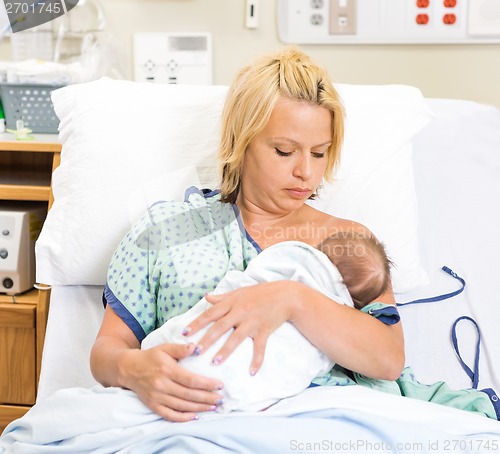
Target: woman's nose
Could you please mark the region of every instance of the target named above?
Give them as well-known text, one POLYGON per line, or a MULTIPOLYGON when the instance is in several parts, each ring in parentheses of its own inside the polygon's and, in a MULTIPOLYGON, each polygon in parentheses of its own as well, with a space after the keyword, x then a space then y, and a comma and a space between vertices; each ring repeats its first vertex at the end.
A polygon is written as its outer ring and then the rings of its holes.
POLYGON ((294 175, 302 179, 306 180, 312 176, 312 158, 310 153, 303 153, 297 161, 294 170, 294 175))

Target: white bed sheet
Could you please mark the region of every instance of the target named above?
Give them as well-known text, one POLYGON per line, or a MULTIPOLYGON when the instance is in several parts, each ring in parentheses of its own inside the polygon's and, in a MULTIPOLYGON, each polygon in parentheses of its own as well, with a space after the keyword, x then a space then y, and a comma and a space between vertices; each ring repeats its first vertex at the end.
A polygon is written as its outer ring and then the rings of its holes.
MULTIPOLYGON (((431 285, 407 295, 398 295, 398 301, 450 292, 460 287, 459 283, 439 269, 445 264, 466 280, 465 290, 459 296, 435 303, 400 308, 405 333, 407 362, 414 366, 417 378, 426 384, 445 379, 453 388, 471 387, 471 381, 462 368, 454 352, 451 340, 451 326, 458 316, 468 315, 478 323, 481 333, 481 345, 479 389, 490 387, 500 389, 500 297, 497 285, 499 272, 500 240, 497 235, 500 229, 500 109, 466 101, 431 99, 427 103, 437 117, 414 139, 414 165, 420 224, 419 228, 420 246, 424 266, 429 274, 431 285)), ((472 368, 477 335, 471 323, 461 321, 457 329, 460 351, 466 363, 472 368)))
MULTIPOLYGON (((462 368, 453 349, 450 333, 452 324, 459 316, 468 315, 475 319, 481 329, 480 389, 490 387, 500 390, 500 347, 498 328, 500 321, 500 298, 495 284, 499 270, 500 242, 496 235, 500 230, 500 212, 498 208, 500 198, 500 111, 496 108, 466 101, 430 99, 428 103, 436 118, 414 140, 415 181, 419 206, 419 228, 421 252, 424 266, 430 276, 430 284, 411 293, 396 295, 399 302, 453 291, 461 285, 441 270, 442 265, 447 265, 466 280, 467 284, 464 292, 453 298, 440 302, 399 308, 405 333, 407 364, 413 366, 417 379, 425 384, 444 380, 454 388, 468 388, 472 383, 462 368)), ((103 311, 101 300, 102 287, 82 286, 53 287, 38 396, 40 402, 58 389, 73 386, 89 387, 95 384, 89 369, 89 352, 98 330, 103 311)), ((461 323, 458 328, 460 350, 465 361, 472 368, 477 334, 470 323, 461 323)))
POLYGON ((90 371, 89 358, 91 348, 97 334, 104 312, 102 301, 103 286, 57 286, 52 288, 47 328, 37 397, 37 401, 43 400, 57 390, 70 387, 89 387, 97 384, 90 371))

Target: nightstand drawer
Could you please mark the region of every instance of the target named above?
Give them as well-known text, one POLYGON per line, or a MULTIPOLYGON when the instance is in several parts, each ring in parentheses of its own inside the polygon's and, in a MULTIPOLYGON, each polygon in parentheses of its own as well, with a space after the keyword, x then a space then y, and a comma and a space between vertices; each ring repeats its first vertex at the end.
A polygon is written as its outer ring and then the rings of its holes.
POLYGON ((36 389, 36 306, 27 304, 16 304, 0 303, 0 404, 12 404, 31 405, 35 403, 36 389))

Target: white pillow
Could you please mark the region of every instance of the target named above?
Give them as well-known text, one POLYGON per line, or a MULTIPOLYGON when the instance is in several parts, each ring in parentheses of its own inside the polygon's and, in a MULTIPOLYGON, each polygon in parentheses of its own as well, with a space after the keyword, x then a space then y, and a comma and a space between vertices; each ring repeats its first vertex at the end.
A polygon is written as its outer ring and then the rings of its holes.
MULTIPOLYGON (((92 82, 68 86, 53 92, 52 97, 56 113, 60 119, 60 139, 63 145, 61 164, 53 175, 54 204, 48 216, 36 245, 37 263, 37 281, 54 285, 103 285, 112 253, 130 226, 151 203, 159 199, 181 199, 185 188, 191 185, 214 188, 217 183, 216 156, 220 132, 220 118, 227 86, 192 86, 151 84, 103 78, 92 82)), ((397 268, 393 274, 396 292, 403 292, 423 284, 427 281, 418 258, 417 217, 411 158, 411 139, 431 118, 420 91, 409 86, 355 86, 337 85, 347 112, 346 137, 341 164, 334 183, 325 187, 320 198, 312 203, 329 213, 362 221, 385 243, 397 268)))

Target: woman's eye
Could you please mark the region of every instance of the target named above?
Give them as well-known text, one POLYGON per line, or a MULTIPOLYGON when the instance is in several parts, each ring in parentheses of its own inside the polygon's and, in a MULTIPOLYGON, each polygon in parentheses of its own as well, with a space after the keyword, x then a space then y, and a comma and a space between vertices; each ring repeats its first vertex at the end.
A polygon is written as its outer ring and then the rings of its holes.
POLYGON ((277 148, 275 148, 275 152, 279 155, 277 156, 290 156, 291 154, 291 152, 284 152, 280 150, 277 148))
POLYGON ((326 153, 322 152, 313 152, 312 155, 316 158, 324 158, 326 155, 326 153))

